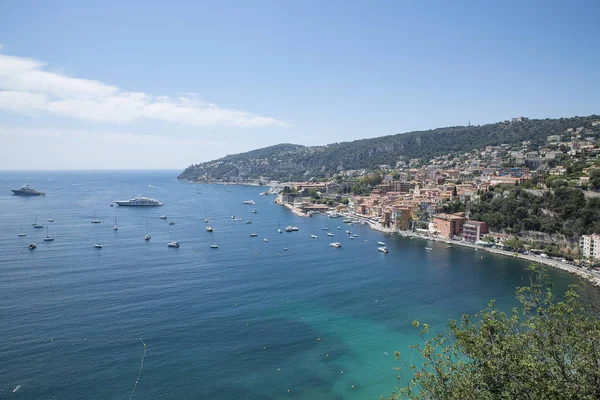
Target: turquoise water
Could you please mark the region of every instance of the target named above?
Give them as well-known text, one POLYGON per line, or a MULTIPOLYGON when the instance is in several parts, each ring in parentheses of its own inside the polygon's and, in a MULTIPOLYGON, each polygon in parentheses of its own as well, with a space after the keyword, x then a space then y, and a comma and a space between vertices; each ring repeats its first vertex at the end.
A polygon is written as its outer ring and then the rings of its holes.
MULTIPOLYGON (((503 309, 513 305, 514 288, 527 282, 529 274, 523 261, 425 241, 384 235, 359 224, 348 228, 340 220, 319 216, 303 219, 272 203, 275 196, 258 196, 265 188, 195 185, 175 181, 176 171, 155 172, 5 172, 0 175, 0 398, 29 399, 126 399, 174 398, 179 399, 367 399, 389 394, 397 383, 393 352, 397 349, 408 356, 408 345, 420 341, 410 323, 417 318, 441 329, 449 319, 480 310, 493 297, 503 309), (114 200, 131 198, 139 194, 160 199, 166 205, 155 208, 109 207, 114 200), (14 197, 9 190, 27 183, 48 194, 43 198, 14 197), (46 229, 32 229, 35 214, 56 240, 45 243, 46 229), (332 240, 322 228, 327 227, 343 245, 339 250, 328 245, 332 240), (278 226, 297 225, 299 232, 277 234, 278 226), (376 241, 385 241, 391 253, 378 253, 376 241), (360 236, 352 241, 343 233, 347 228, 360 236), (182 244, 177 250, 166 245, 174 239, 182 244), (90 224, 95 211, 102 224, 90 224), (205 232, 206 217, 215 231, 205 232), (37 249, 28 251, 28 242, 37 242, 37 249), (145 242, 146 222, 152 241, 145 242), (250 198, 257 202, 255 206, 241 204, 250 198), (100 250, 93 247, 97 239, 105 246, 100 250), (119 230, 112 231, 116 214, 119 230), (242 221, 231 220, 231 215, 242 216, 242 221), (21 227, 28 237, 17 237, 21 227)), ((560 291, 575 278, 559 271, 549 271, 560 291)))

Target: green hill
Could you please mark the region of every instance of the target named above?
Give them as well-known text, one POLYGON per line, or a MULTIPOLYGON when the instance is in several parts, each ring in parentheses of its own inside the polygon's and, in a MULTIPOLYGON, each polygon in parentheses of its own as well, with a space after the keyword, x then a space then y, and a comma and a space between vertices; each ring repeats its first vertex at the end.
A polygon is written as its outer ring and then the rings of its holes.
POLYGON ((253 179, 261 176, 279 180, 303 180, 313 177, 323 177, 341 170, 364 169, 373 169, 382 164, 393 165, 401 158, 417 158, 428 159, 434 156, 455 152, 462 152, 491 145, 509 144, 515 145, 525 141, 531 141, 533 146, 545 144, 547 135, 562 134, 568 129, 583 126, 589 127, 592 121, 600 119, 595 115, 585 117, 533 120, 511 123, 503 122, 478 126, 461 126, 441 128, 427 131, 418 131, 341 143, 336 143, 324 146, 305 146, 290 144, 281 144, 234 155, 228 155, 220 159, 189 166, 177 178, 191 181, 253 179))

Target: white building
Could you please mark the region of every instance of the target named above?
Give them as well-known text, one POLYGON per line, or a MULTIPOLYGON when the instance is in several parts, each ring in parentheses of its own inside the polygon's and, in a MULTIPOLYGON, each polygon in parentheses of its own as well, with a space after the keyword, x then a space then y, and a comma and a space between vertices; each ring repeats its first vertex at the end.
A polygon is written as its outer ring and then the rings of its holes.
POLYGON ((600 260, 600 234, 594 234, 590 235, 582 235, 580 242, 580 247, 582 251, 583 256, 587 258, 589 257, 600 260))

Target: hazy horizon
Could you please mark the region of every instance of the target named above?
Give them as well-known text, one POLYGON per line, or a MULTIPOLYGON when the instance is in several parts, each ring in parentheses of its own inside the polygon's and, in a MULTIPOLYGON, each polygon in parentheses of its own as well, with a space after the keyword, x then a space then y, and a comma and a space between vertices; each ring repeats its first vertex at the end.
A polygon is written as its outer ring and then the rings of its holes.
POLYGON ((484 4, 473 1, 457 4, 402 3, 292 2, 273 7, 271 2, 239 3, 178 2, 165 4, 108 1, 97 5, 72 1, 44 2, 24 1, 0 4, 0 170, 181 170, 192 164, 281 143, 320 145, 451 126, 483 125, 521 116, 538 119, 598 114, 600 107, 600 77, 596 72, 600 56, 595 50, 600 28, 595 20, 600 4, 593 1, 484 4), (567 21, 577 21, 577 29, 556 29, 567 21))

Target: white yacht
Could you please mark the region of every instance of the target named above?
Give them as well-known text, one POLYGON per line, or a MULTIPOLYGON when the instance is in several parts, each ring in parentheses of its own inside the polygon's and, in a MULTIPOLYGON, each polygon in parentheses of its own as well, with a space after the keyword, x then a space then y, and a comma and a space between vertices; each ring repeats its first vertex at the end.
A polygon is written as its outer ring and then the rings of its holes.
POLYGON ((115 201, 116 204, 120 206, 161 206, 164 204, 158 200, 146 197, 141 197, 139 196, 132 199, 127 200, 115 201))
POLYGON ((177 241, 173 241, 168 243, 168 247, 179 248, 180 246, 178 242, 177 241))
POLYGON ((332 242, 334 243, 330 243, 330 246, 338 248, 341 248, 342 247, 341 243, 337 242, 332 242))

